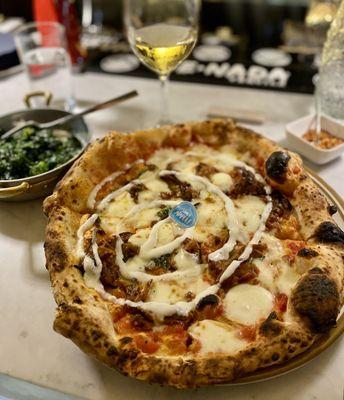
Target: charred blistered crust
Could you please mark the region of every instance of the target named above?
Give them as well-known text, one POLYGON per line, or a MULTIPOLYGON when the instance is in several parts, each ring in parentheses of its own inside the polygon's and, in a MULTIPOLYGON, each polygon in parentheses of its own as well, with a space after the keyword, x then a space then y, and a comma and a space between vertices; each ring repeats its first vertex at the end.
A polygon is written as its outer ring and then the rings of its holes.
POLYGON ((340 303, 340 298, 336 283, 323 271, 318 268, 312 268, 301 280, 293 292, 291 300, 295 308, 298 313, 309 318, 312 329, 316 332, 324 332, 336 324, 336 319, 339 311, 340 303))
POLYGON ((344 232, 334 223, 330 221, 323 221, 318 227, 315 232, 315 237, 319 242, 326 243, 344 244, 344 232))
POLYGON ((328 206, 328 211, 331 216, 335 214, 336 212, 337 214, 338 209, 336 205, 333 204, 328 206))
POLYGON ((277 318, 277 314, 275 311, 271 312, 267 319, 262 323, 259 329, 259 333, 264 336, 269 337, 277 336, 282 332, 283 328, 283 326, 280 321, 279 322, 277 318))
POLYGON ((308 259, 310 259, 318 256, 319 254, 318 252, 310 248, 305 248, 307 247, 300 249, 297 254, 297 256, 302 257, 308 259))
POLYGON ((276 151, 270 155, 265 164, 266 172, 267 176, 273 180, 279 183, 284 183, 286 179, 287 168, 290 158, 289 154, 283 151, 276 151))

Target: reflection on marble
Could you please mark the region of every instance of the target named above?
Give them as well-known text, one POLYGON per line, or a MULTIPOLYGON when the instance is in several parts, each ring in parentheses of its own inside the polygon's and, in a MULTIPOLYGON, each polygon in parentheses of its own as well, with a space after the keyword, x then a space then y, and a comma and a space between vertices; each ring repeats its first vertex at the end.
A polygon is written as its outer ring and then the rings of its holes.
POLYGON ((42 200, 32 200, 34 201, 20 202, 0 202, 0 235, 1 235, 22 241, 35 242, 42 242, 44 239, 44 232, 46 221, 46 219, 42 211, 42 200))

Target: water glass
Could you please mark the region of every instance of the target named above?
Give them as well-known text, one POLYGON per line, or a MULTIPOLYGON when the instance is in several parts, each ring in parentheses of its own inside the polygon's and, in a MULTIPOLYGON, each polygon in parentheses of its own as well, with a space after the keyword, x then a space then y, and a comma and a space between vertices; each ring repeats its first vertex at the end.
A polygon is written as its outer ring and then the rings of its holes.
MULTIPOLYGON (((14 37, 19 57, 24 67, 27 74, 31 90, 34 92, 38 91, 51 92, 53 96, 52 106, 56 108, 64 109, 70 111, 75 104, 73 96, 71 77, 71 61, 67 49, 67 44, 64 26, 56 22, 38 22, 36 23, 30 23, 25 25, 15 32, 14 37)), ((38 106, 37 101, 34 106, 38 106)))
POLYGON ((342 60, 338 60, 327 65, 322 67, 320 72, 319 87, 319 93, 322 110, 324 113, 334 118, 340 119, 344 119, 344 72, 344 59, 342 60))

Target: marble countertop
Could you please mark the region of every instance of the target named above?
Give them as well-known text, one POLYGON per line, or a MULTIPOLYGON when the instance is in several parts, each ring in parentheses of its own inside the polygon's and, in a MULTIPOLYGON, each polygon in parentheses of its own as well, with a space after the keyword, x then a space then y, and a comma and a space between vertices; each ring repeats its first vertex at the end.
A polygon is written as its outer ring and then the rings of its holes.
MULTIPOLYGON (((155 399, 186 400, 205 399, 220 400, 229 398, 233 400, 245 399, 266 400, 313 400, 317 399, 342 400, 344 376, 344 341, 340 340, 307 365, 284 376, 265 382, 241 386, 213 387, 183 391, 151 385, 124 377, 83 354, 75 345, 52 330, 55 306, 50 289, 50 282, 44 265, 43 242, 46 222, 41 210, 41 200, 18 203, 0 203, 0 374, 0 394, 6 376, 13 377, 21 380, 65 393, 92 400, 124 399, 137 400, 155 399)), ((266 123, 254 129, 285 145, 283 128, 287 122, 308 113, 312 106, 312 97, 305 95, 291 94, 214 86, 173 83, 171 87, 171 105, 174 121, 181 121, 204 118, 209 106, 224 106, 264 111, 268 118, 266 123)), ((159 102, 158 91, 159 87, 156 81, 87 73, 74 78, 76 98, 84 104, 103 100, 132 89, 138 89, 140 97, 111 109, 102 111, 86 118, 94 138, 100 137, 111 129, 128 131, 153 125, 157 119, 159 102)), ((0 82, 1 104, 1 114, 22 108, 21 97, 28 90, 25 75, 21 74, 0 82)), ((340 195, 344 195, 343 173, 344 161, 340 158, 322 167, 311 165, 340 195)), ((65 394, 51 396, 46 394, 46 398, 66 399, 65 394)))

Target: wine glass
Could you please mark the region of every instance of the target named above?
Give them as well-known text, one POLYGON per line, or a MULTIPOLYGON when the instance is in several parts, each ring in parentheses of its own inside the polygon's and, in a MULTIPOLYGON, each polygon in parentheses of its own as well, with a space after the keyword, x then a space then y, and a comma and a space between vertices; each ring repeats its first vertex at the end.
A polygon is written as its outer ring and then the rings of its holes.
POLYGON ((161 111, 158 126, 164 125, 170 123, 169 117, 168 98, 168 83, 170 74, 174 71, 191 52, 197 40, 200 5, 200 0, 124 0, 124 19, 129 43, 134 53, 144 65, 158 74, 161 84, 161 111))

